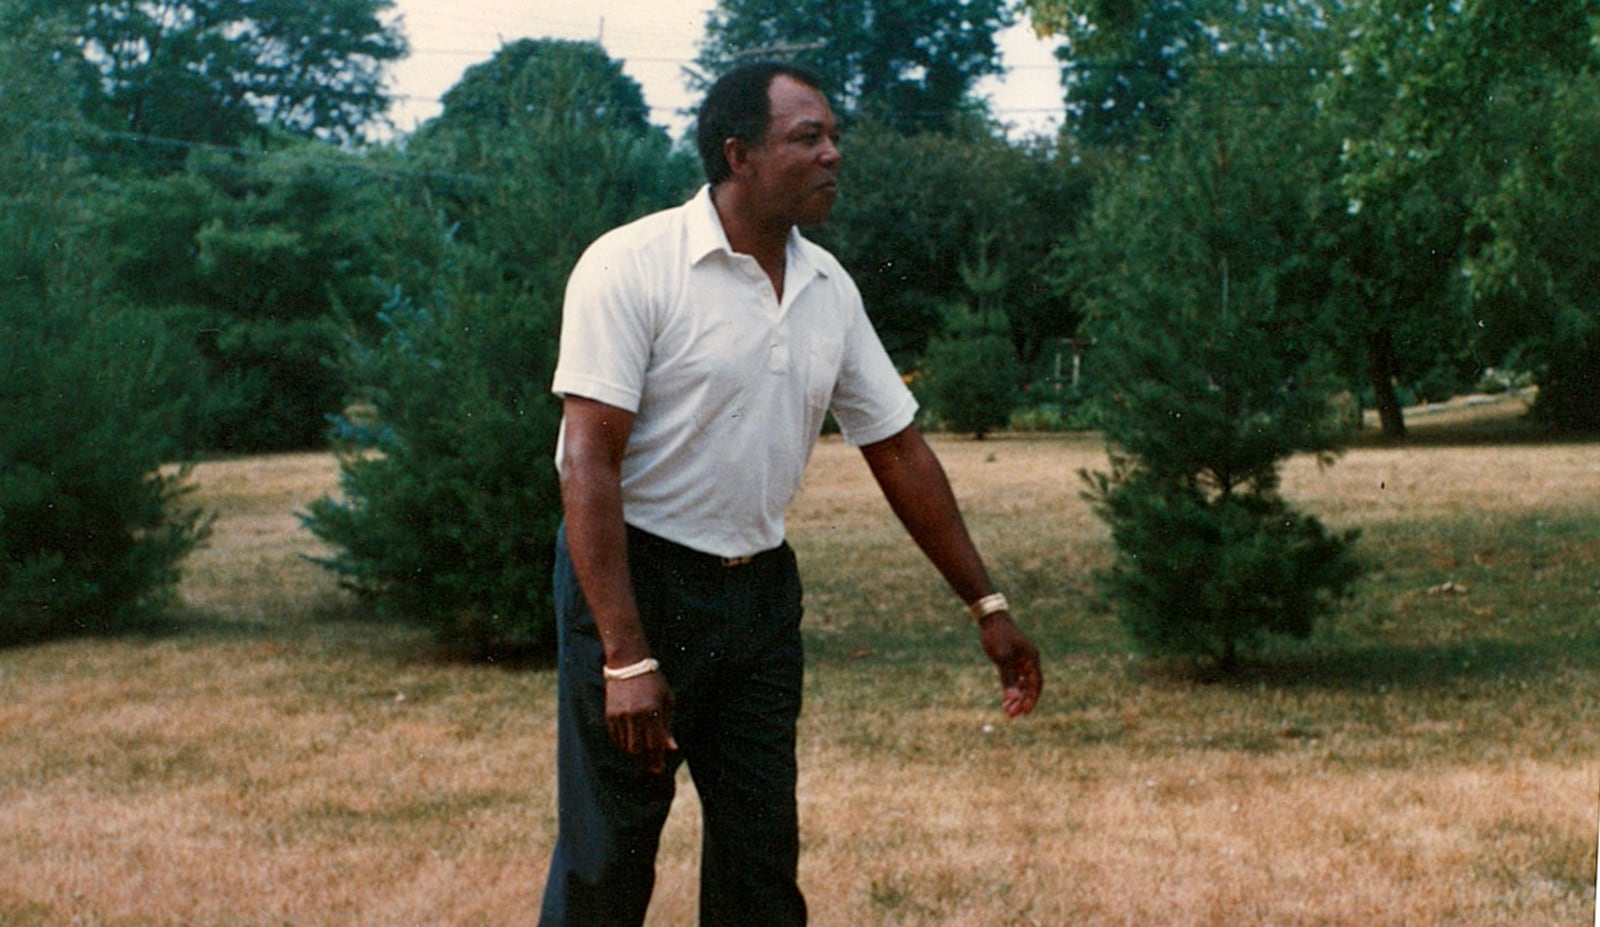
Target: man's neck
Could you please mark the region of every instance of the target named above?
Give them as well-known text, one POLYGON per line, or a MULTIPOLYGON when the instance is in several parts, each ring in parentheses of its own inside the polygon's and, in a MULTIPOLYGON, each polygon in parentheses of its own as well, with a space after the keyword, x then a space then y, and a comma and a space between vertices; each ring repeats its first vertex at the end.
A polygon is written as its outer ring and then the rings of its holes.
POLYGON ((730 245, 735 252, 752 256, 767 273, 781 301, 787 250, 792 225, 781 221, 765 220, 758 211, 750 209, 737 186, 730 184, 720 184, 711 189, 712 201, 730 245))

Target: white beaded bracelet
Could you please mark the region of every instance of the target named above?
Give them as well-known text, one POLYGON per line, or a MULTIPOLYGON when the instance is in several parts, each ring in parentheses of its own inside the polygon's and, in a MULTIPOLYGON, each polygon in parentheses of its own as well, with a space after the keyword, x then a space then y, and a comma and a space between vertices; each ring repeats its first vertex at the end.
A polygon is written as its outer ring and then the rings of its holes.
POLYGON ((1009 611, 1009 606, 1006 597, 1001 593, 997 592, 983 597, 969 604, 968 608, 974 620, 980 622, 985 618, 993 614, 1004 611, 1009 611))
POLYGON ((603 667, 603 676, 606 681, 623 681, 660 671, 660 664, 655 658, 646 658, 636 663, 616 669, 607 666, 603 667))

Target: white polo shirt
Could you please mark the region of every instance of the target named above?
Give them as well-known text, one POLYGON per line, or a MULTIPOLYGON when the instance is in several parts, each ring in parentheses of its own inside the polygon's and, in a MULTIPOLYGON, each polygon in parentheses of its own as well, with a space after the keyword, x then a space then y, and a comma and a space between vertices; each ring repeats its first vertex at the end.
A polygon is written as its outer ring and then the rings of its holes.
POLYGON ((706 186, 690 202, 611 231, 589 247, 568 279, 553 392, 593 399, 637 415, 621 469, 625 520, 633 526, 696 550, 724 557, 745 556, 776 547, 784 540, 784 511, 801 486, 803 471, 830 409, 848 443, 863 446, 892 436, 911 424, 917 407, 868 320, 857 286, 833 256, 793 231, 789 240, 782 302, 755 258, 732 252, 706 186))

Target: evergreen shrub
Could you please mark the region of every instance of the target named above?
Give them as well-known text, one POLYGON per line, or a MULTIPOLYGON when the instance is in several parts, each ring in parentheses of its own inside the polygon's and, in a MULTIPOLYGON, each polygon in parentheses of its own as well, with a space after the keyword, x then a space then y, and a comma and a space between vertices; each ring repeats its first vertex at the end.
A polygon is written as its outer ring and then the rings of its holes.
POLYGON ((561 409, 547 391, 554 360, 556 310, 529 297, 475 296, 453 287, 440 301, 424 307, 397 290, 381 317, 388 330, 374 346, 352 341, 347 357, 351 381, 364 385, 358 402, 334 423, 341 453, 341 494, 314 501, 305 518, 312 532, 340 549, 324 562, 388 613, 426 625, 443 646, 478 657, 547 647, 553 638, 550 593, 554 533, 560 518, 559 490, 552 458, 561 409))
POLYGON ((183 502, 189 486, 184 469, 171 463, 187 455, 197 431, 200 362, 188 337, 158 315, 125 308, 125 301, 109 296, 103 271, 109 261, 105 243, 84 232, 90 219, 88 162, 79 154, 83 133, 70 67, 55 53, 61 35, 47 23, 36 32, 0 34, 0 203, 0 431, 0 644, 15 644, 85 633, 107 633, 149 625, 172 590, 183 558, 203 540, 208 522, 199 510, 183 502))
POLYGON ((1210 496, 1189 483, 1150 480, 1131 472, 1125 459, 1114 464, 1113 475, 1096 474, 1092 479, 1102 515, 1111 527, 1118 557, 1101 578, 1106 593, 1117 603, 1122 624, 1141 651, 1155 655, 1204 657, 1227 671, 1237 667, 1243 650, 1274 634, 1303 639, 1359 576, 1359 568, 1347 549, 1354 535, 1332 535, 1315 517, 1294 511, 1280 496, 1268 493, 1232 493, 1210 496))
POLYGON ((610 228, 685 199, 692 188, 693 162, 673 152, 667 133, 650 125, 638 88, 596 44, 529 39, 503 48, 490 65, 472 68, 446 97, 445 112, 407 142, 408 162, 429 170, 428 181, 398 203, 397 232, 417 249, 423 272, 407 271, 380 313, 379 333, 350 339, 343 373, 354 391, 349 413, 336 419, 343 460, 341 493, 313 504, 306 516, 313 532, 339 549, 324 561, 356 588, 374 595, 384 612, 423 622, 445 646, 473 656, 547 651, 554 640, 551 592, 554 540, 562 512, 554 460, 562 404, 550 394, 565 279, 584 248, 610 228))
POLYGON ((1349 431, 1338 347, 1349 326, 1306 263, 1306 246, 1317 233, 1305 192, 1317 182, 1317 162, 1309 157, 1285 168, 1280 152, 1304 142, 1306 125, 1265 107, 1212 107, 1198 97, 1149 161, 1111 166, 1088 233, 1069 255, 1091 315, 1083 333, 1095 344, 1096 387, 1111 464, 1109 473, 1086 473, 1089 497, 1111 529, 1117 550, 1102 584, 1135 644, 1146 653, 1211 660, 1227 672, 1273 634, 1305 638, 1359 576, 1353 533, 1336 533, 1294 508, 1280 493, 1280 466, 1297 454, 1330 464, 1349 431))
POLYGON ((191 488, 185 468, 169 464, 184 454, 183 436, 193 434, 192 400, 199 390, 198 358, 154 316, 127 310, 89 308, 28 298, 13 291, 0 305, 6 360, 0 367, 0 643, 19 643, 87 633, 111 633, 149 626, 179 578, 179 564, 205 537, 209 523, 202 512, 182 501, 191 488))
POLYGON ((1021 396, 1021 367, 1002 320, 994 323, 961 307, 946 314, 945 333, 931 341, 923 356, 917 384, 931 416, 945 430, 970 434, 980 439, 994 429, 1005 427, 1021 396))
POLYGON ((1113 564, 1100 578, 1131 638, 1146 654, 1208 658, 1228 672, 1269 635, 1309 637, 1316 619, 1329 613, 1361 573, 1352 551, 1356 533, 1331 534, 1316 518, 1295 511, 1279 493, 1279 467, 1289 456, 1306 451, 1329 463, 1341 434, 1329 377, 1316 354, 1305 354, 1244 314, 1164 313, 1123 314, 1102 339, 1102 353, 1112 384, 1102 419, 1112 460, 1110 473, 1086 473, 1088 496, 1111 529, 1117 550, 1113 564))

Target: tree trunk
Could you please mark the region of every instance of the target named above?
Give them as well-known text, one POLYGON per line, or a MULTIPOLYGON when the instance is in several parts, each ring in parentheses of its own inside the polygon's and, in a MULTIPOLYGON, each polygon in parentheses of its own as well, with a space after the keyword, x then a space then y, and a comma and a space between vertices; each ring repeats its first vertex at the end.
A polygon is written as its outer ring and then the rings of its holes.
POLYGON ((1387 438, 1402 439, 1407 435, 1402 407, 1394 388, 1395 368, 1392 334, 1388 328, 1382 328, 1368 335, 1367 341, 1369 378, 1374 392, 1376 408, 1379 414, 1383 436, 1387 438))

